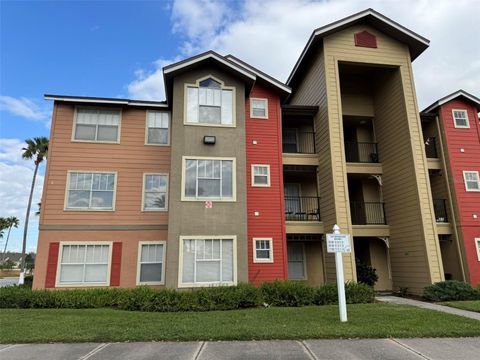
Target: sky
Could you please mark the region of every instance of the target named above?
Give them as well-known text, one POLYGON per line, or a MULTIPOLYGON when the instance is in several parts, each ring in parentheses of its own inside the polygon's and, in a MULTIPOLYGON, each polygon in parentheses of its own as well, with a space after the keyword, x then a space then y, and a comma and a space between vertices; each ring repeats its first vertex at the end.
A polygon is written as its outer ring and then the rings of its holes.
MULTIPOLYGON (((317 28, 367 8, 372 8, 430 40, 430 47, 412 64, 420 110, 436 100, 461 88, 480 97, 480 57, 478 15, 480 8, 480 0, 347 0, 325 1, 293 0, 258 0, 236 1, 222 0, 100 1, 0 1, 0 217, 17 216, 22 224, 11 233, 8 249, 21 250, 24 220, 33 170, 33 162, 21 159, 21 150, 25 139, 38 136, 49 136, 52 104, 42 99, 44 93, 83 96, 116 97, 150 100, 164 100, 162 66, 211 49, 223 54, 232 54, 282 81, 286 80, 313 29, 317 28)), ((38 236, 38 217, 34 213, 40 200, 45 168, 42 163, 36 185, 27 243, 28 251, 35 251, 38 236)))

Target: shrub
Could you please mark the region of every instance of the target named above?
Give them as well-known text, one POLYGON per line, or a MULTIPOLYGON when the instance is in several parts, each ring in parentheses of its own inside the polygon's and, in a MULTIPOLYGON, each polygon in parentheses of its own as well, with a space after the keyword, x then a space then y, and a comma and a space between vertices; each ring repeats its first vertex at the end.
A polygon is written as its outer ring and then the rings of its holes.
POLYGON ((263 283, 260 288, 265 303, 266 303, 272 306, 291 306, 295 307, 313 304, 315 294, 315 290, 304 282, 298 281, 274 281, 269 283, 263 283))
POLYGON ((319 305, 324 305, 337 304, 338 302, 338 294, 337 285, 334 283, 328 283, 316 289, 314 297, 314 304, 319 305))
POLYGON ((443 301, 468 300, 473 300, 480 299, 480 292, 472 287, 468 284, 463 282, 452 280, 446 280, 448 281, 438 282, 432 285, 425 287, 423 295, 425 299, 438 302, 443 301))
POLYGON ((356 261, 356 269, 358 282, 360 282, 368 285, 372 287, 373 287, 378 280, 378 275, 376 271, 376 269, 369 265, 362 262, 357 258, 356 261))
POLYGON ((345 287, 346 295, 346 302, 349 304, 373 303, 375 299, 375 292, 372 286, 362 283, 348 282, 345 287))

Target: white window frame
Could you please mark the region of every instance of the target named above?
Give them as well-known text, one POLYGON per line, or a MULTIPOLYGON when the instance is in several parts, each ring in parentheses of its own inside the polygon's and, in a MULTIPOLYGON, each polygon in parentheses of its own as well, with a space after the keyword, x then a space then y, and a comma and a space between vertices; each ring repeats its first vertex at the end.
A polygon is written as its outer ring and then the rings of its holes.
POLYGON ((270 166, 269 164, 252 164, 251 167, 251 186, 254 187, 270 187, 271 185, 270 166), (267 183, 265 184, 259 184, 255 183, 255 176, 254 171, 255 167, 266 167, 267 169, 267 183))
POLYGON ((250 118, 255 119, 267 119, 269 118, 268 111, 268 98, 250 98, 250 118), (262 101, 265 105, 265 116, 255 116, 253 113, 253 101, 262 101))
POLYGON ((237 235, 214 235, 216 236, 208 235, 199 236, 195 236, 180 236, 179 239, 180 243, 179 250, 179 260, 178 283, 178 287, 181 288, 205 287, 218 286, 233 286, 237 285, 237 235), (183 283, 183 256, 184 240, 201 240, 206 239, 232 240, 233 251, 232 252, 233 260, 232 258, 233 268, 233 282, 213 282, 191 283, 183 283))
POLYGON ((139 241, 138 246, 137 266, 137 270, 136 285, 165 285, 165 270, 166 248, 166 241, 161 241, 139 241), (160 282, 155 281, 143 282, 140 281, 141 269, 141 251, 143 245, 163 245, 162 270, 162 278, 160 282))
POLYGON ((185 84, 184 89, 184 125, 195 126, 218 127, 225 127, 232 128, 236 127, 236 91, 235 87, 231 86, 225 86, 225 83, 211 74, 196 80, 195 84, 185 84), (189 122, 187 117, 188 115, 188 98, 187 94, 188 92, 188 88, 200 88, 200 82, 208 79, 211 79, 221 84, 221 90, 227 90, 232 91, 232 124, 215 124, 195 122, 189 122))
POLYGON ((477 253, 477 258, 480 263, 480 238, 476 238, 474 239, 477 253))
POLYGON ((87 211, 92 212, 90 211, 99 212, 114 212, 116 205, 117 182, 118 176, 118 172, 116 171, 105 170, 105 171, 80 170, 79 170, 68 170, 67 173, 64 202, 64 211, 80 211, 82 212, 87 211), (102 208, 68 208, 68 199, 70 183, 70 173, 89 173, 96 174, 94 173, 105 174, 114 174, 115 177, 114 182, 114 186, 112 204, 112 209, 102 208))
POLYGON ((169 174, 167 173, 152 173, 148 172, 150 173, 145 173, 143 174, 142 187, 142 196, 141 207, 141 211, 146 212, 163 212, 168 211, 168 204, 169 182, 169 174), (165 207, 163 208, 148 208, 150 209, 145 208, 145 198, 146 182, 146 178, 148 175, 152 175, 165 176, 166 178, 167 185, 166 186, 165 203, 165 207))
MULTIPOLYGON (((182 156, 182 170, 181 193, 181 201, 199 201, 232 202, 236 202, 236 157, 215 157, 193 156, 182 156), (185 196, 186 176, 186 160, 219 160, 232 161, 232 198, 220 198, 198 197, 191 197, 185 196)), ((197 177, 197 183, 198 181, 198 175, 197 177)), ((198 183, 197 185, 197 191, 198 189, 198 183)))
MULTIPOLYGON (((303 278, 299 278, 295 279, 288 278, 288 280, 299 281, 303 281, 308 279, 307 268, 307 264, 305 247, 305 243, 301 242, 303 243, 299 243, 302 245, 303 257, 304 276, 303 278)), ((288 275, 288 256, 287 257, 287 277, 288 275)), ((288 255, 288 253, 286 254, 288 255)), ((288 244, 287 245, 288 247, 288 244)))
POLYGON ((110 286, 110 282, 112 261, 113 241, 61 241, 58 246, 60 247, 57 261, 56 278, 55 283, 56 281, 55 287, 61 288, 66 287, 106 287, 110 286), (63 251, 64 246, 68 246, 71 245, 80 245, 84 246, 91 245, 109 245, 109 250, 106 283, 61 283, 60 280, 63 251))
POLYGON ((123 110, 118 108, 93 106, 76 106, 74 110, 74 114, 73 125, 72 129, 71 142, 89 143, 112 144, 120 144, 121 136, 121 129, 123 113, 123 110), (78 109, 84 109, 95 110, 93 109, 102 110, 119 111, 119 120, 117 137, 117 141, 93 140, 83 140, 75 138, 76 128, 77 123, 78 109))
MULTIPOLYGON (((260 237, 255 237, 251 240, 253 240, 253 262, 256 263, 272 263, 274 262, 273 251, 273 240, 272 238, 260 237), (257 258, 257 251, 256 253, 257 248, 256 245, 257 245, 256 241, 267 241, 269 244, 269 258, 266 259, 262 258, 257 258)), ((260 250, 266 250, 264 249, 257 249, 260 250)))
POLYGON ((452 109, 452 116, 454 123, 454 127, 457 128, 470 128, 468 114, 467 110, 463 109, 452 109), (457 125, 457 119, 455 116, 455 112, 461 112, 465 114, 466 125, 457 125))
POLYGON ((463 176, 464 180, 465 190, 468 192, 480 192, 480 180, 480 176, 479 171, 473 170, 464 170, 463 172, 463 176), (471 173, 476 174, 478 187, 479 187, 478 189, 469 189, 467 183, 466 174, 468 174, 471 173))
POLYGON ((171 132, 171 119, 170 112, 166 111, 152 110, 148 110, 146 111, 145 130, 145 145, 150 146, 170 146, 171 132), (167 143, 165 144, 149 143, 148 140, 148 128, 149 130, 148 121, 148 115, 151 111, 152 112, 166 113, 168 117, 168 132, 167 143))

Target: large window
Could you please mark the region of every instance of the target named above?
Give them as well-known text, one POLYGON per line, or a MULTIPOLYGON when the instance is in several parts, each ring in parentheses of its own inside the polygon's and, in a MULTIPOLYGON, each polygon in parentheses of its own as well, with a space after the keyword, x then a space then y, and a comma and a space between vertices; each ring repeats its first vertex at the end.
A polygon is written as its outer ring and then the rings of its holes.
POLYGON ((115 181, 116 173, 98 173, 76 172, 69 172, 69 175, 67 183, 67 196, 66 209, 93 210, 114 210, 114 205, 115 181))
POLYGON ((453 109, 452 112, 454 120, 454 124, 455 128, 470 128, 469 124, 468 115, 466 110, 457 110, 453 109))
POLYGON ((471 191, 473 192, 480 191, 480 181, 479 172, 477 171, 463 171, 464 180, 465 184, 466 191, 471 191))
POLYGON ((287 244, 288 271, 288 278, 294 280, 302 280, 306 279, 305 254, 304 243, 295 243, 291 242, 287 244))
POLYGON ((165 241, 160 241, 158 242, 140 242, 139 245, 138 273, 137 278, 137 284, 147 284, 151 285, 160 284, 164 284, 165 254, 165 241))
POLYGON ((250 101, 250 117, 253 118, 268 119, 268 99, 251 98, 250 101))
POLYGON ((61 247, 59 273, 57 285, 90 285, 109 285, 109 279, 108 277, 109 273, 110 245, 97 243, 95 244, 63 244, 61 247))
POLYGON ((254 252, 254 263, 269 263, 273 262, 272 238, 253 238, 254 252))
POLYGON ((197 82, 197 85, 186 85, 186 116, 185 123, 190 124, 196 124, 228 126, 234 126, 234 89, 226 87, 220 82, 210 77, 204 80, 197 82))
POLYGON ((121 114, 120 110, 85 108, 76 108, 76 116, 74 130, 73 139, 79 141, 110 142, 115 143, 119 142, 119 131, 121 114))
POLYGON ((202 200, 209 199, 223 201, 235 201, 235 159, 227 158, 192 158, 184 157, 184 176, 182 198, 184 200, 202 200))
POLYGON ((252 176, 252 186, 257 187, 269 187, 270 185, 270 166, 268 165, 259 165, 255 164, 251 166, 252 176))
POLYGON ((147 119, 146 140, 146 144, 153 145, 169 145, 169 115, 167 112, 153 111, 147 111, 147 119))
POLYGON ((179 286, 187 287, 192 286, 202 286, 218 284, 231 285, 236 283, 236 238, 233 236, 213 236, 204 238, 190 237, 180 237, 181 245, 180 277, 179 282, 179 286))
POLYGON ((142 210, 148 210, 153 211, 157 210, 159 211, 167 209, 168 175, 162 174, 144 174, 144 184, 143 205, 142 210))

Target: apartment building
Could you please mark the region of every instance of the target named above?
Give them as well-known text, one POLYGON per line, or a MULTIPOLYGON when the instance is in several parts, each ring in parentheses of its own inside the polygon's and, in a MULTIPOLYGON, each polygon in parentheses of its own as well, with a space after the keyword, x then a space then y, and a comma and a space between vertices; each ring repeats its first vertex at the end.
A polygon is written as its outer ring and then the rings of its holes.
MULTIPOLYGON (((184 288, 289 279, 303 280, 315 286, 336 279, 333 255, 326 252, 325 235, 335 223, 352 236, 353 253, 344 255, 346 280, 356 280, 356 262, 374 265, 379 275, 378 290, 405 288, 419 294, 426 285, 445 279, 442 240, 445 225, 437 221, 431 184, 431 163, 427 159, 410 63, 428 47, 428 40, 370 9, 315 30, 285 84, 231 55, 223 56, 210 51, 163 68, 166 98, 164 102, 54 95, 44 96, 54 102, 49 153, 40 218, 40 230, 34 288, 109 286, 131 287, 145 285, 184 288)), ((457 265, 461 274, 465 268, 459 259, 457 265)))

